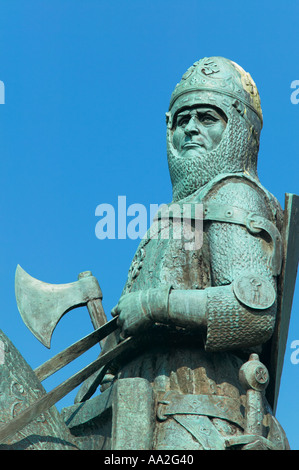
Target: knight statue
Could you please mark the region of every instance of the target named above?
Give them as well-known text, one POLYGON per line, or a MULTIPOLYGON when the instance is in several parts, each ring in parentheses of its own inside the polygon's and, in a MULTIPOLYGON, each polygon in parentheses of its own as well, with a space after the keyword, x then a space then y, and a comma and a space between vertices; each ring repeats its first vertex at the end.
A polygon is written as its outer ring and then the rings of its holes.
MULTIPOLYGON (((239 371, 245 361, 266 357, 274 330, 278 309, 277 282, 281 269, 281 235, 283 224, 283 212, 278 202, 260 183, 257 173, 257 159, 263 119, 258 90, 250 75, 234 62, 220 57, 201 59, 189 68, 173 91, 167 115, 167 155, 173 191, 173 204, 203 205, 203 240, 201 249, 189 249, 183 239, 147 236, 142 240, 133 260, 123 293, 112 314, 117 315, 122 337, 143 335, 142 349, 127 363, 123 364, 117 374, 117 380, 140 377, 152 386, 156 406, 152 432, 152 448, 160 450, 181 449, 223 449, 234 445, 256 448, 263 446, 284 449, 289 447, 284 432, 274 417, 264 392, 261 391, 264 413, 259 431, 249 438, 246 419, 251 420, 246 387, 239 377, 239 371), (241 409, 248 411, 248 416, 241 416, 241 409)), ((254 420, 261 419, 257 410, 254 420)))
POLYGON ((189 68, 173 91, 166 116, 167 130, 167 157, 173 192, 173 201, 159 210, 153 224, 141 241, 133 259, 122 294, 112 313, 115 330, 107 337, 99 357, 112 359, 93 371, 80 387, 74 404, 63 410, 59 418, 69 434, 61 433, 70 448, 74 444, 82 449, 155 450, 288 450, 289 446, 285 432, 275 417, 275 413, 298 260, 298 244, 294 235, 298 228, 298 196, 287 195, 284 211, 276 199, 260 182, 257 173, 257 161, 263 118, 258 90, 250 75, 234 62, 219 56, 200 59, 189 68), (198 230, 200 243, 191 243, 198 230), (91 397, 100 384, 100 394, 91 397), (189 215, 187 223, 184 217, 186 207, 189 215), (122 354, 113 353, 121 348, 122 354))

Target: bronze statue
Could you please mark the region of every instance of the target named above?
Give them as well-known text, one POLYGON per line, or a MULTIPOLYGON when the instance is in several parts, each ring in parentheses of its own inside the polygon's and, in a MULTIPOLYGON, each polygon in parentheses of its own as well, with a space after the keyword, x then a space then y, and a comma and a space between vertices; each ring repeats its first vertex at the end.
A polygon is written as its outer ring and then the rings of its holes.
POLYGON ((281 270, 281 233, 283 226, 283 214, 279 203, 260 183, 257 174, 257 160, 260 133, 263 121, 258 91, 250 75, 233 62, 219 57, 212 57, 199 60, 186 72, 173 92, 167 117, 167 144, 169 168, 173 187, 173 203, 203 204, 204 216, 203 248, 195 251, 184 249, 183 240, 153 239, 149 237, 142 241, 133 261, 122 297, 114 310, 124 337, 144 334, 150 337, 146 350, 120 369, 118 378, 142 377, 152 385, 160 412, 153 430, 154 449, 211 449, 244 444, 253 448, 262 446, 285 448, 289 447, 283 431, 273 416, 264 396, 264 425, 262 431, 249 439, 246 430, 246 418, 242 421, 240 410, 246 403, 244 388, 239 379, 239 370, 250 354, 262 356, 273 334, 278 311, 277 280, 281 270))
MULTIPOLYGON (((77 396, 76 403, 61 412, 78 448, 109 449, 146 449, 163 450, 288 449, 289 445, 283 430, 275 417, 275 412, 298 259, 298 244, 293 236, 298 227, 298 197, 288 194, 284 212, 274 196, 261 185, 257 173, 257 160, 263 119, 258 90, 250 75, 234 62, 221 57, 202 58, 188 69, 173 91, 167 114, 167 155, 173 191, 173 201, 156 216, 155 227, 151 227, 136 251, 121 298, 112 313, 115 318, 109 331, 119 328, 108 336, 93 374, 84 383, 77 396), (183 221, 180 217, 187 205, 190 209, 189 230, 193 233, 199 219, 203 227, 200 247, 187 243, 184 236, 173 236, 177 228, 181 229, 183 221), (102 393, 91 398, 100 383, 102 393), (294 255, 291 261, 286 254, 291 247, 294 255), (174 204, 180 214, 173 212, 174 204)), ((26 313, 26 323, 37 335, 40 326, 33 326, 26 313)), ((94 323, 96 329, 105 321, 100 310, 100 321, 94 323)), ((96 297, 84 296, 86 305, 96 297)), ((54 328, 61 315, 61 311, 53 322, 54 328)))

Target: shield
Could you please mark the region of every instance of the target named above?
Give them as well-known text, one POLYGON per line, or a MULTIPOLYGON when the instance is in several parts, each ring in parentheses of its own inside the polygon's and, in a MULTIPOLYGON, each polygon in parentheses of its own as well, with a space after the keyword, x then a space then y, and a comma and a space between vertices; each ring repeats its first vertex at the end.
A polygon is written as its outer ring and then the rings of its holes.
POLYGON ((291 312, 296 279, 299 255, 299 196, 292 194, 286 194, 285 199, 283 239, 283 258, 281 274, 278 279, 278 305, 277 316, 274 334, 268 346, 266 356, 264 360, 269 370, 270 376, 270 383, 267 392, 267 398, 275 414, 277 404, 284 359, 286 349, 291 312))

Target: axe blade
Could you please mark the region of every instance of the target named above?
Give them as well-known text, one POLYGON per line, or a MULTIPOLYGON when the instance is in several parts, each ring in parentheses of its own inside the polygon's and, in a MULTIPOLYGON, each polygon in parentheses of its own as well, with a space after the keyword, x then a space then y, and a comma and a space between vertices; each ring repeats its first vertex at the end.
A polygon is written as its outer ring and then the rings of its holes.
POLYGON ((89 300, 103 297, 97 280, 92 275, 74 282, 65 284, 52 284, 41 281, 32 277, 18 264, 16 271, 15 278, 15 292, 18 309, 23 320, 27 327, 40 342, 49 349, 50 347, 52 334, 57 324, 63 315, 68 311, 82 305, 86 305, 89 300))

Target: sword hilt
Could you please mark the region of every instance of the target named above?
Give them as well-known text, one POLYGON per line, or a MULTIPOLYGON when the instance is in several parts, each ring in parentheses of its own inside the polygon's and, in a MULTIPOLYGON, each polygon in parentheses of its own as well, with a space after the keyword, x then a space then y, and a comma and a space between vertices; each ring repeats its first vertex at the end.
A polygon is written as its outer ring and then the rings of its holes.
POLYGON ((251 354, 248 362, 247 362, 240 368, 239 377, 241 384, 247 392, 246 393, 246 416, 245 433, 247 434, 261 436, 263 435, 263 419, 264 415, 263 394, 269 382, 269 374, 267 368, 259 360, 259 356, 256 354, 251 354))

